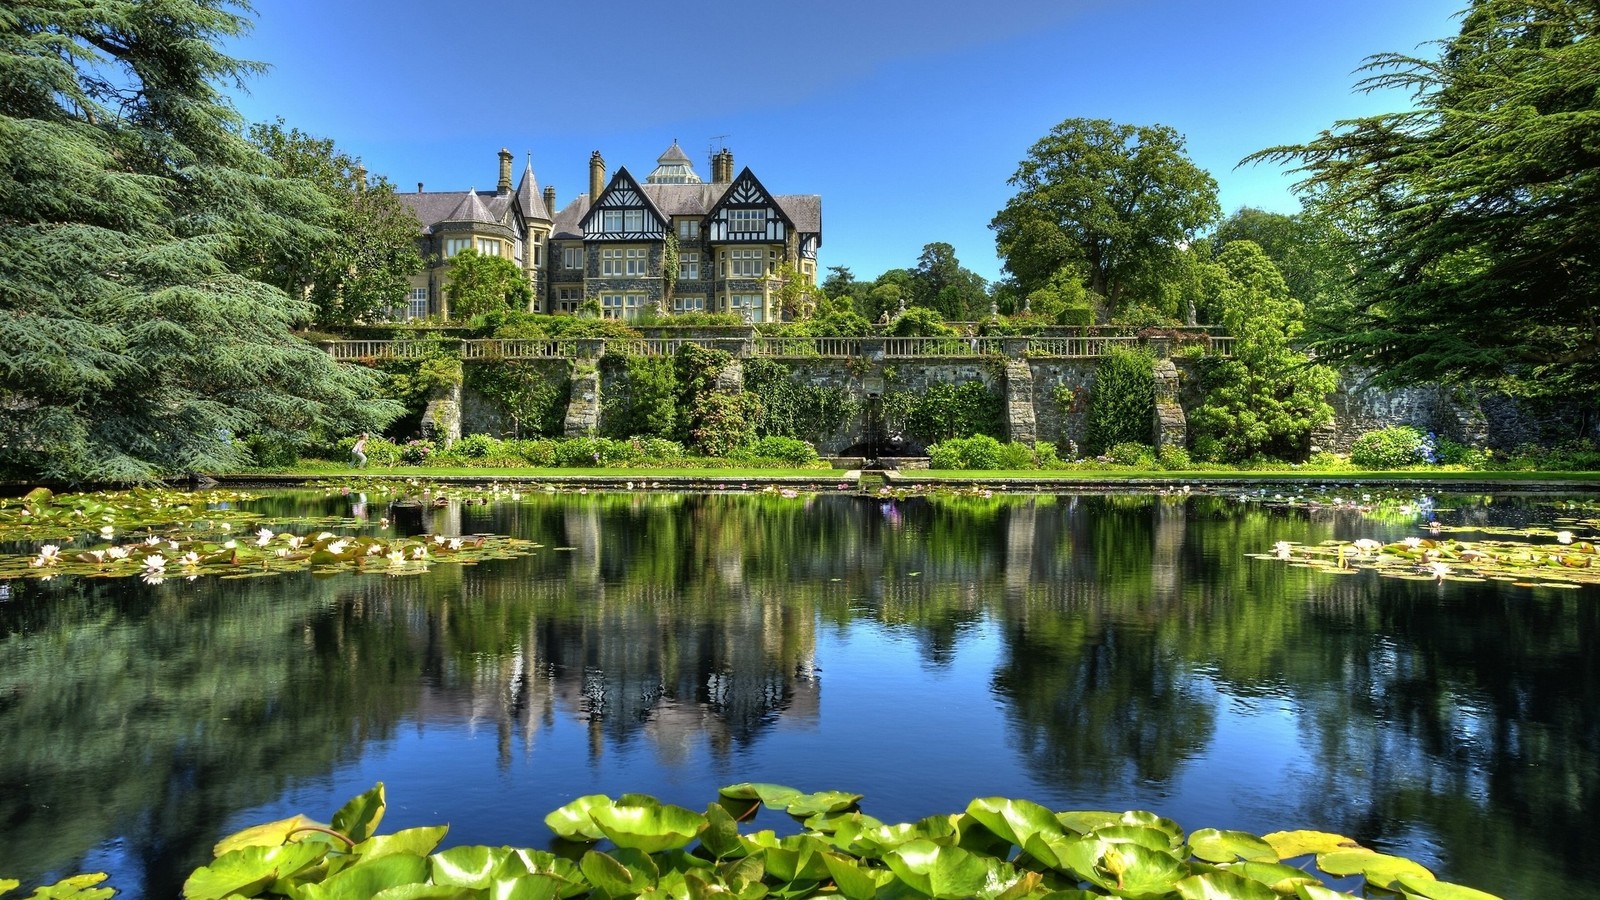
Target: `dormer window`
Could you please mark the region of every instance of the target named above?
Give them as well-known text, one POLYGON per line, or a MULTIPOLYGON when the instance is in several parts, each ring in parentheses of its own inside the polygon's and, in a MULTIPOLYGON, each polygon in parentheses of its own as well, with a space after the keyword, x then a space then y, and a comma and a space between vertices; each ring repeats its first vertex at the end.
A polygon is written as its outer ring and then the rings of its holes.
POLYGON ((730 209, 729 213, 730 231, 737 233, 757 233, 766 231, 767 223, 767 212, 762 209, 730 209))

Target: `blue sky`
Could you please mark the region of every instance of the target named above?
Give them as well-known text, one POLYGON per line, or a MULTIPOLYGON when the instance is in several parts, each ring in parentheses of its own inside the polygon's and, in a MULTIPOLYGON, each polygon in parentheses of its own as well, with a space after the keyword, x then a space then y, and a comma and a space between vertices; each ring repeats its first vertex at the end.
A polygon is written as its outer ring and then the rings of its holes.
POLYGON ((1429 53, 1425 43, 1453 35, 1464 0, 1010 0, 976 4, 931 0, 827 0, 673 5, 620 0, 601 5, 490 0, 259 0, 254 31, 228 48, 234 55, 271 65, 234 102, 249 121, 283 120, 312 134, 328 137, 404 190, 491 189, 500 147, 514 151, 518 174, 530 154, 540 185, 555 185, 560 206, 587 189, 587 160, 598 148, 612 172, 623 166, 642 178, 675 138, 709 180, 709 149, 725 146, 774 193, 816 193, 823 197, 822 266, 848 265, 859 279, 915 264, 925 243, 952 243, 962 264, 991 280, 1002 275, 988 223, 1014 192, 1007 182, 1033 143, 1064 119, 1082 116, 1170 126, 1185 136, 1190 157, 1217 179, 1225 213, 1246 205, 1293 213, 1292 179, 1273 166, 1235 167, 1242 157, 1266 146, 1308 140, 1339 119, 1402 107, 1407 97, 1357 94, 1354 71, 1369 54, 1387 51, 1429 53))

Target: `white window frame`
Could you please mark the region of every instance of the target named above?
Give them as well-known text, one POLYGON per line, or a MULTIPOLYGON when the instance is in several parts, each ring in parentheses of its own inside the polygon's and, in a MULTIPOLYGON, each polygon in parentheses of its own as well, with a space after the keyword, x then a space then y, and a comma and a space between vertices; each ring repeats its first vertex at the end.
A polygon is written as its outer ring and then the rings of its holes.
POLYGON ((579 247, 566 247, 562 249, 563 267, 570 270, 577 270, 583 268, 583 248, 579 247))
POLYGON ((602 248, 600 252, 601 259, 600 264, 600 276, 605 277, 618 277, 623 275, 624 257, 623 248, 602 248))
POLYGON ((621 233, 623 229, 623 209, 604 209, 601 215, 601 231, 605 233, 621 233))
POLYGON ((766 209, 730 209, 728 219, 730 232, 739 234, 766 233, 768 222, 768 213, 766 209))
POLYGON ((626 209, 624 212, 624 231, 635 233, 643 232, 645 228, 644 210, 640 209, 626 209))
POLYGON ((677 224, 677 229, 679 240, 698 240, 700 235, 700 222, 696 219, 680 219, 677 224))
POLYGON ((428 289, 424 287, 412 287, 409 292, 407 300, 406 319, 425 319, 428 314, 428 289))
POLYGON ((451 258, 463 250, 470 249, 473 245, 473 239, 469 237, 464 238, 446 238, 444 242, 444 258, 451 258))
POLYGON ((648 248, 629 247, 624 249, 624 273, 629 276, 640 277, 649 275, 649 252, 648 248))
POLYGON ((767 272, 768 252, 762 249, 735 249, 729 251, 731 262, 731 277, 740 278, 754 278, 765 277, 767 272))
POLYGON ((700 279, 700 255, 698 251, 680 252, 678 277, 680 281, 694 281, 700 279))
POLYGON ((675 296, 673 300, 673 313, 678 314, 697 312, 705 312, 705 297, 701 295, 692 295, 690 296, 675 296))
POLYGON ((491 238, 478 237, 476 240, 476 249, 480 256, 502 256, 502 246, 499 240, 491 238))

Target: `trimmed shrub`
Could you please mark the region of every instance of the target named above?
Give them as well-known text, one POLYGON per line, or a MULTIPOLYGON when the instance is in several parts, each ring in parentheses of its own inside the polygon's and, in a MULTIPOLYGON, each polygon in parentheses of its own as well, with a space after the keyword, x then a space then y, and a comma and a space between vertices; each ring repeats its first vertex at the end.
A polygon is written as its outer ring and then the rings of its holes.
POLYGON ((1156 464, 1156 458, 1153 448, 1145 444, 1134 442, 1122 442, 1111 447, 1105 454, 1113 464, 1138 468, 1154 468, 1156 464))
POLYGON ((1087 448, 1090 453, 1104 453, 1106 449, 1122 443, 1148 441, 1153 430, 1155 403, 1154 357, 1147 350, 1128 350, 1114 349, 1104 355, 1097 365, 1087 416, 1087 448))
POLYGON ((778 436, 769 436, 758 440, 747 447, 739 450, 733 458, 743 460, 751 459, 770 460, 801 466, 816 462, 819 458, 815 449, 810 443, 794 438, 778 436))
POLYGON ((1351 447, 1350 460, 1357 468, 1376 469, 1393 469, 1421 463, 1425 439, 1423 433, 1411 426, 1399 425, 1365 433, 1356 439, 1351 447))

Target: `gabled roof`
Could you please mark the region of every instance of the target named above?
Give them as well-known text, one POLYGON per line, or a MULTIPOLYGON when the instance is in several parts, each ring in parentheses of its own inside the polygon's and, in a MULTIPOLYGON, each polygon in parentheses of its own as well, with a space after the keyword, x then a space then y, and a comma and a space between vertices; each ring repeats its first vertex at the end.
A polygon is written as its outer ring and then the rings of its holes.
POLYGON ((625 167, 621 167, 602 191, 580 223, 586 221, 593 213, 594 209, 600 206, 609 195, 624 190, 632 190, 640 195, 646 206, 662 224, 664 228, 670 228, 670 217, 657 206, 652 198, 631 175, 625 167))
POLYGON ((777 208, 790 227, 800 230, 792 217, 775 196, 770 193, 747 166, 733 179, 720 199, 707 211, 707 215, 713 215, 722 208, 731 205, 743 183, 751 186, 762 199, 763 204, 769 204, 777 208))

